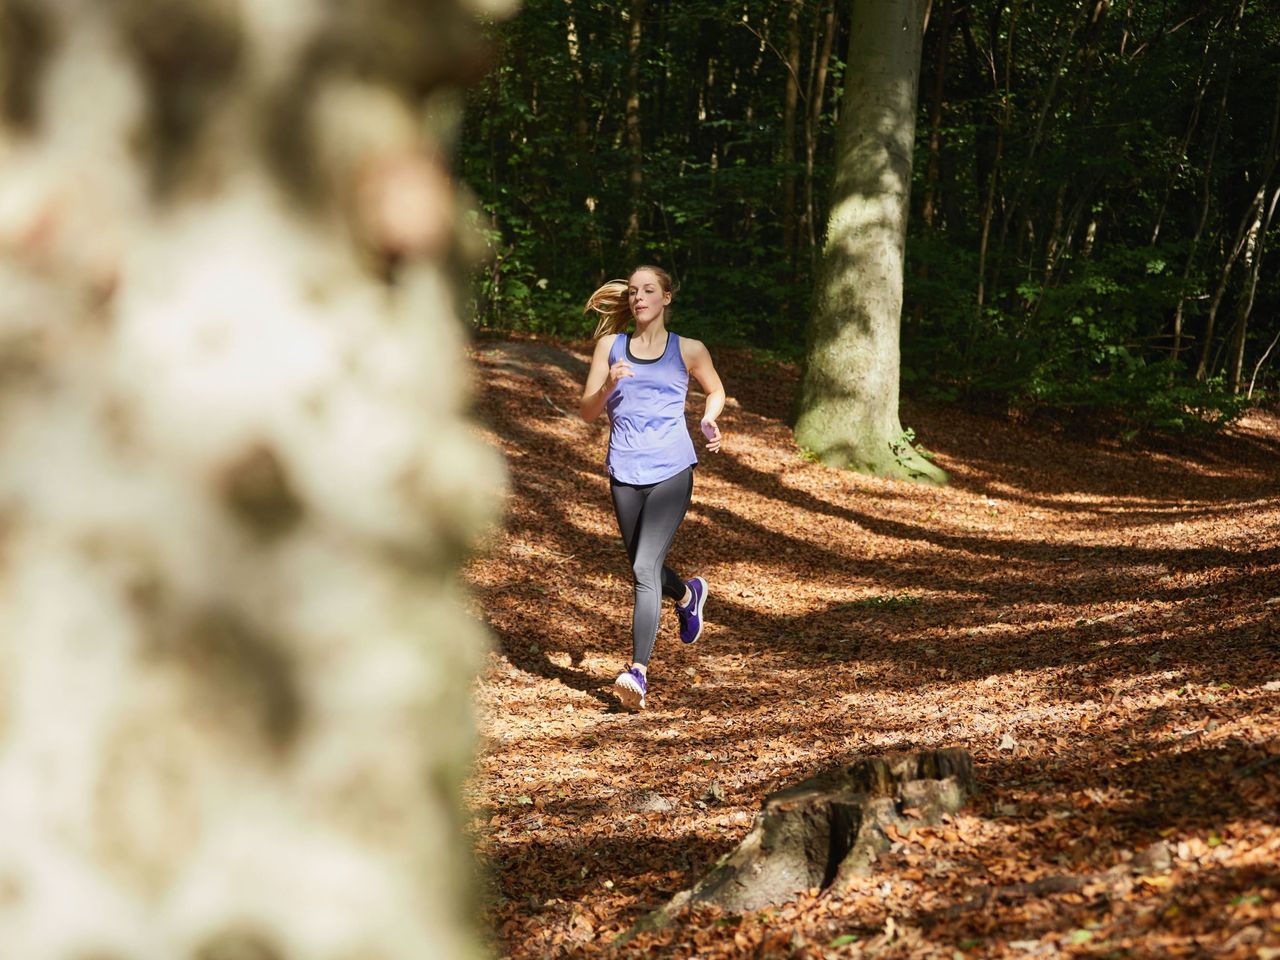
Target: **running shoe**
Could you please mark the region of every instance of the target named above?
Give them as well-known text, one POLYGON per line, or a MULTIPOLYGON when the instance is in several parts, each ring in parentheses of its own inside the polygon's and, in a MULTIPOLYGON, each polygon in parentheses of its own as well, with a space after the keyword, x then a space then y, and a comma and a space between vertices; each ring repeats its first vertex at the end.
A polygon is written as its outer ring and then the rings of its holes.
POLYGON ((623 706, 629 709, 643 709, 645 705, 645 697, 647 693, 647 681, 644 673, 637 668, 633 667, 627 671, 619 675, 615 681, 613 689, 623 706))
POLYGON ((703 627, 703 609, 708 593, 708 586, 705 580, 700 576, 687 581, 686 585, 693 596, 686 608, 677 604, 676 609, 680 626, 680 638, 683 643, 691 644, 700 638, 703 627))

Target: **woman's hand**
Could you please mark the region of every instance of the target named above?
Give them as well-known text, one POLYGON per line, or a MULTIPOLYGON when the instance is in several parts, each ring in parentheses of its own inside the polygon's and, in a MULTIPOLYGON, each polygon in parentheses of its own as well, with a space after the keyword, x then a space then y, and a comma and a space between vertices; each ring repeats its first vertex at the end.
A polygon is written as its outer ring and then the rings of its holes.
POLYGON ((690 374, 702 387, 706 395, 705 405, 701 420, 701 429, 707 440, 708 452, 719 452, 722 446, 722 435, 717 423, 717 418, 723 410, 725 402, 725 392, 723 384, 715 369, 708 351, 702 342, 682 337, 680 343, 683 358, 690 374))
POLYGON ((633 377, 634 373, 629 363, 625 359, 620 359, 609 368, 604 387, 605 397, 609 396, 621 380, 628 377, 633 377))
POLYGON ((620 380, 634 375, 629 364, 623 358, 610 365, 609 358, 612 346, 618 337, 614 334, 601 337, 597 340, 579 408, 583 420, 589 422, 595 419, 605 408, 609 396, 617 386, 620 380))
POLYGON ((702 420, 701 425, 702 431, 707 440, 707 449, 711 452, 717 452, 721 449, 722 439, 722 434, 715 420, 702 420))

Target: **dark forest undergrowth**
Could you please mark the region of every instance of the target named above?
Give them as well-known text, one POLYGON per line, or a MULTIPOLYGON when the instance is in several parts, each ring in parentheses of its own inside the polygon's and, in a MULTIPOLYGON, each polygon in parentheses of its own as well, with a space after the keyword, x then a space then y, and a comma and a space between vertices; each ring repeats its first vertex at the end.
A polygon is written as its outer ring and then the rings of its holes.
POLYGON ((903 419, 953 478, 940 489, 835 472, 802 459, 785 424, 797 370, 717 350, 729 395, 722 455, 702 455, 692 506, 669 560, 684 576, 705 575, 711 586, 704 639, 690 648, 678 643, 674 613, 664 611, 647 710, 634 716, 615 709, 608 687, 629 656, 629 580, 602 473, 607 428, 574 415, 590 345, 527 339, 476 342, 480 425, 511 469, 506 523, 465 570, 478 614, 491 626, 495 646, 476 690, 484 743, 468 795, 486 895, 485 923, 499 956, 824 957, 1280 957, 1280 418, 1252 413, 1224 435, 1193 443, 1126 444, 950 408, 904 403, 903 419), (739 917, 695 909, 667 930, 615 948, 614 939, 738 844, 767 792, 862 755, 953 746, 972 753, 981 791, 953 821, 898 841, 868 878, 841 892, 805 890, 791 904, 739 917))

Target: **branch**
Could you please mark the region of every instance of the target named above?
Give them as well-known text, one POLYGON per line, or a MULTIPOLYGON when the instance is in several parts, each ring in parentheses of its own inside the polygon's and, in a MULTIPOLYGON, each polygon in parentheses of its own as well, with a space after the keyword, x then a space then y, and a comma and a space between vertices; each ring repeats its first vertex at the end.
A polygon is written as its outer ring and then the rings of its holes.
POLYGON ((732 22, 746 29, 759 39, 762 44, 768 47, 783 64, 796 83, 797 93, 801 101, 807 106, 808 100, 802 88, 801 81, 788 61, 767 37, 763 35, 744 19, 737 19, 732 22))

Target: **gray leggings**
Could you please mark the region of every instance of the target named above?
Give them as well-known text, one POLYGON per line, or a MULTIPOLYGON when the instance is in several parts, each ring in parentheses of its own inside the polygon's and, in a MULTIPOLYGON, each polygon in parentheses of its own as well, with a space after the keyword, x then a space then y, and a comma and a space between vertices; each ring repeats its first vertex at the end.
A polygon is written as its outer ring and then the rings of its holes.
POLYGON ((653 485, 633 485, 611 480, 611 492, 616 516, 633 570, 635 589, 633 617, 633 662, 647 665, 653 652, 661 609, 661 596, 665 595, 679 601, 685 594, 685 582, 665 564, 665 558, 690 503, 693 485, 693 468, 689 467, 672 477, 653 485))

